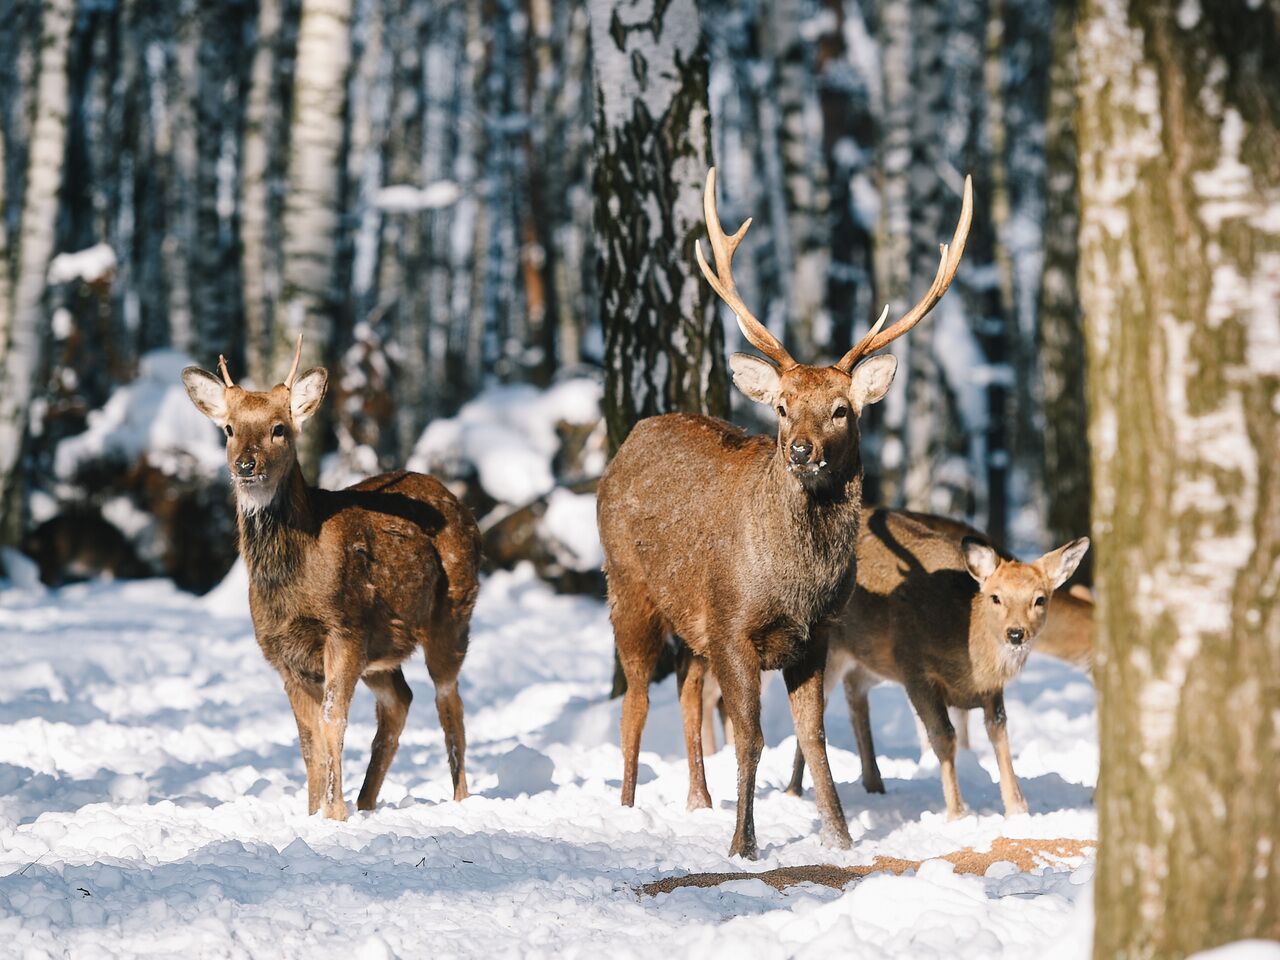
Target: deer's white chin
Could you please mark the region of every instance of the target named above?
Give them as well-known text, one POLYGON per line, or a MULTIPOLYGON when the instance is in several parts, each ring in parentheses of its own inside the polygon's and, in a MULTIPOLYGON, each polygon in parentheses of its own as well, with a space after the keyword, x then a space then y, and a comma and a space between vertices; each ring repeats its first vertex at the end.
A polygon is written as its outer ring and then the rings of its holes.
POLYGON ((1030 650, 1030 644, 1026 642, 1016 645, 1006 642, 1001 645, 1001 666, 1007 677, 1011 678, 1021 672, 1029 656, 1030 650))
POLYGON ((242 513, 253 514, 269 506, 274 500, 275 490, 266 483, 266 477, 261 476, 250 479, 237 479, 235 485, 237 503, 242 513))

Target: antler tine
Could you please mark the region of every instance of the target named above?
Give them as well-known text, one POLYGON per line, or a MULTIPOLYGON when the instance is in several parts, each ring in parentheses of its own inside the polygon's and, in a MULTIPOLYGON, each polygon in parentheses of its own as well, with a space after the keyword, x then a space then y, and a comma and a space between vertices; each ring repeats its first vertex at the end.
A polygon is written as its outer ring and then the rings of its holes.
POLYGON ((746 307, 739 294, 732 276, 732 260, 737 248, 753 221, 749 217, 732 236, 726 235, 719 219, 715 200, 716 169, 712 167, 708 172, 704 194, 704 214, 709 239, 716 265, 714 273, 706 262, 699 242, 695 243, 696 260, 704 276, 720 298, 731 308, 744 338, 783 369, 795 366, 795 361, 778 340, 754 316, 746 307))
POLYGON ((225 356, 220 354, 218 368, 227 389, 236 385, 230 376, 225 358, 225 356))
POLYGON ((961 213, 950 244, 940 244, 940 264, 928 292, 913 308, 886 330, 881 331, 884 313, 879 322, 834 366, 848 373, 860 359, 884 347, 906 333, 934 308, 948 289, 958 269, 965 247, 972 219, 972 177, 967 175, 965 180, 961 213))
POLYGON ((285 387, 291 390, 295 380, 300 362, 303 339, 303 335, 299 334, 295 350, 295 354, 290 371, 284 382, 285 387))

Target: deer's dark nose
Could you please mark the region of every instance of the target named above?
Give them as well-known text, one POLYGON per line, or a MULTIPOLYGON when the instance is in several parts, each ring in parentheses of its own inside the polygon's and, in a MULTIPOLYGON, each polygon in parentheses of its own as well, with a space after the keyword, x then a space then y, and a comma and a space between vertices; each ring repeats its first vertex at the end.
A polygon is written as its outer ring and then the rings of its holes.
POLYGON ((239 476, 244 477, 248 477, 253 475, 256 465, 255 459, 250 456, 241 456, 234 462, 239 476))
POLYGON ((1026 635, 1025 629, 1018 627, 1007 628, 1006 634, 1008 641, 1015 645, 1019 645, 1024 642, 1026 635))
POLYGON ((791 442, 789 454, 791 464, 800 465, 806 464, 810 461, 813 451, 813 444, 805 441, 791 442))

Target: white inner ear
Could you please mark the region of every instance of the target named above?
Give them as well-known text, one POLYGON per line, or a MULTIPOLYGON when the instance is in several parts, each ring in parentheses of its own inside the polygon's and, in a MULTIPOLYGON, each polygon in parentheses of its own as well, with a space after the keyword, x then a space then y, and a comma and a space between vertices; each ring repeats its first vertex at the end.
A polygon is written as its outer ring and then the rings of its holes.
POLYGON ((735 386, 746 396, 756 402, 772 406, 777 398, 780 380, 777 369, 768 362, 744 353, 735 353, 729 358, 735 386))
POLYGON ((977 540, 967 539, 962 542, 962 549, 967 570, 980 585, 995 572, 999 562, 999 558, 993 548, 977 540))
POLYGON ((317 367, 309 370, 296 380, 291 390, 291 415, 296 425, 300 425, 315 413, 324 397, 327 386, 327 371, 323 368, 317 367))
POLYGON ((1086 554, 1090 544, 1089 538, 1084 537, 1070 543, 1046 555, 1042 560, 1048 573, 1052 580, 1054 590, 1062 586, 1073 574, 1086 554))
POLYGON ((897 366, 897 358, 890 354, 884 354, 867 359, 853 369, 851 376, 850 398, 860 412, 865 406, 879 401, 884 397, 893 381, 897 366))
POLYGON ((226 389, 223 383, 211 374, 197 367, 186 367, 182 373, 182 379, 190 399, 198 410, 220 427, 225 424, 228 413, 226 398, 226 389))

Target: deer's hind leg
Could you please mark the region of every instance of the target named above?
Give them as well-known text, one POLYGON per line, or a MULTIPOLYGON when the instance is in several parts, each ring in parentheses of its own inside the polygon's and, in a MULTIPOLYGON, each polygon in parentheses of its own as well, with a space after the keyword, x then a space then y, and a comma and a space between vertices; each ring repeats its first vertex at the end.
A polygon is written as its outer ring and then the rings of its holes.
POLYGON ((703 809, 711 807, 711 799, 707 788, 703 758, 703 687, 706 671, 706 660, 692 652, 687 645, 682 645, 677 657, 677 678, 689 769, 689 788, 687 806, 688 810, 703 809))
POLYGON ((318 752, 319 722, 321 699, 321 688, 316 684, 312 684, 292 675, 284 674, 284 685, 294 713, 298 729, 302 757, 306 769, 308 793, 308 815, 314 815, 318 810, 321 802, 323 777, 321 771, 321 759, 318 752))
POLYGON ((457 688, 457 680, 469 641, 469 624, 460 626, 453 621, 437 625, 428 641, 423 644, 429 673, 435 687, 436 708, 443 733, 454 793, 454 801, 461 801, 469 796, 465 765, 466 740, 463 704, 457 688))
POLYGON ((412 692, 400 668, 389 671, 367 674, 362 678, 376 697, 377 728, 372 744, 370 761, 357 803, 358 810, 374 810, 386 774, 398 748, 399 739, 405 725, 412 700, 412 692))
POLYGON ((649 704, 649 684, 662 649, 665 633, 660 616, 647 596, 638 591, 615 591, 615 581, 610 580, 610 614, 614 631, 616 648, 627 683, 622 709, 621 724, 621 746, 624 762, 621 802, 625 806, 633 806, 638 772, 638 755, 649 704))

